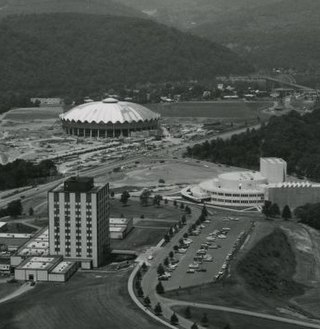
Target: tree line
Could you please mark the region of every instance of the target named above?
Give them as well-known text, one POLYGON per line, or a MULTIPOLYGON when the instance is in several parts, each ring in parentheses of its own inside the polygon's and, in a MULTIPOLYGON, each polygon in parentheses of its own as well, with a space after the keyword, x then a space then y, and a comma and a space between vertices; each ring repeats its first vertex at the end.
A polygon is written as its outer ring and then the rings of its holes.
POLYGON ((57 175, 58 172, 56 166, 53 161, 49 160, 42 160, 39 164, 35 164, 29 161, 19 159, 5 165, 0 165, 0 190, 5 190, 29 185, 30 184, 32 185, 36 179, 40 178, 44 178, 57 175))
POLYGON ((312 113, 301 115, 295 111, 292 111, 286 115, 278 117, 272 117, 268 124, 262 124, 261 129, 249 129, 245 132, 234 136, 227 140, 218 139, 206 142, 187 148, 185 155, 186 156, 208 161, 257 170, 259 167, 259 157, 279 157, 287 161, 287 165, 288 173, 295 175, 301 178, 305 177, 320 182, 320 108, 316 108, 312 113))

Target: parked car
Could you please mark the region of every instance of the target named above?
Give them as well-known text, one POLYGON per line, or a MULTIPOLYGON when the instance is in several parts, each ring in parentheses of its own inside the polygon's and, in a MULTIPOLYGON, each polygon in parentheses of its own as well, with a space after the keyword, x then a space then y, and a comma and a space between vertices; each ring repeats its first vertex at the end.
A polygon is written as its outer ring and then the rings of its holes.
POLYGON ((195 271, 199 272, 207 272, 207 269, 205 268, 200 268, 195 271))
POLYGON ((158 277, 158 280, 165 281, 166 281, 170 278, 169 277, 165 275, 162 275, 158 277))
POLYGON ((195 269, 193 269, 189 268, 186 273, 195 273, 195 269))
POLYGON ((194 269, 195 269, 199 268, 199 264, 197 263, 191 263, 190 265, 189 263, 189 268, 194 269))

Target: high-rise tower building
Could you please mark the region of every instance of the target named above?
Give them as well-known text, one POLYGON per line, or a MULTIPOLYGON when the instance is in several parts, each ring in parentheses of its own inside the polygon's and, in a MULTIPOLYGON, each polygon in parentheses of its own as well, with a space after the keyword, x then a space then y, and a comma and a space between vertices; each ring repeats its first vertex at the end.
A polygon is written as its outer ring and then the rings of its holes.
POLYGON ((110 249, 109 226, 109 185, 94 184, 93 178, 87 177, 71 177, 60 185, 49 191, 48 196, 49 224, 49 246, 51 255, 63 255, 64 257, 80 261, 83 268, 100 267, 106 260, 110 249))

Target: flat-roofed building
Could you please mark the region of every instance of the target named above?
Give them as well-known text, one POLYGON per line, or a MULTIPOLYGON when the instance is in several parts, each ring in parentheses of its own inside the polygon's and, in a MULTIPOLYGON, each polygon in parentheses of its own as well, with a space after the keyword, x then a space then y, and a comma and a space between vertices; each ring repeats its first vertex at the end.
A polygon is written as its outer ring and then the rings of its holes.
POLYGON ((20 265, 15 268, 15 279, 21 281, 52 281, 63 282, 68 280, 76 271, 78 267, 77 262, 67 261, 63 261, 62 256, 51 256, 47 257, 30 257, 24 260, 20 265))
POLYGON ((49 231, 47 226, 41 230, 32 237, 28 239, 25 243, 20 246, 17 250, 11 257, 11 266, 15 267, 19 265, 22 261, 29 257, 35 256, 39 257, 44 256, 48 256, 49 252, 49 231))
POLYGON ((287 162, 280 158, 269 157, 271 158, 260 158, 260 171, 263 176, 268 179, 268 183, 281 183, 286 181, 287 171, 287 162))
POLYGON ((133 228, 133 219, 131 218, 110 218, 109 222, 110 224, 109 228, 110 234, 110 239, 124 239, 133 228))
POLYGON ((98 267, 105 263, 110 251, 109 222, 109 184, 94 184, 93 178, 87 177, 71 177, 62 184, 49 191, 48 196, 49 222, 49 243, 50 255, 63 255, 66 259, 79 260, 83 268, 98 267))
POLYGON ((287 205, 292 209, 307 203, 313 203, 320 202, 320 184, 316 184, 307 182, 287 182, 287 163, 283 159, 270 157, 270 158, 260 158, 260 172, 253 171, 229 172, 218 175, 218 177, 204 181, 197 185, 185 187, 181 192, 182 196, 187 199, 198 202, 206 202, 215 206, 223 207, 244 208, 256 208, 261 210, 266 200, 277 204, 281 208, 287 205))
POLYGON ((34 281, 49 281, 49 271, 55 267, 62 260, 62 256, 54 257, 30 257, 26 259, 19 265, 15 269, 15 279, 23 281, 29 280, 34 281))

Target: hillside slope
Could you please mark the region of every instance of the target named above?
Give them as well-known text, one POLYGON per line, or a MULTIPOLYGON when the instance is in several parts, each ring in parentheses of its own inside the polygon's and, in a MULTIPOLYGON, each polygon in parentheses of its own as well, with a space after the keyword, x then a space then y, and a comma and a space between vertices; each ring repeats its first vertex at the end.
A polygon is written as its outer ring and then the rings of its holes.
POLYGON ((189 30, 212 41, 228 46, 239 54, 246 57, 253 63, 262 68, 283 67, 296 67, 301 71, 312 72, 316 70, 320 72, 320 66, 318 58, 320 51, 320 41, 318 37, 320 28, 319 22, 320 16, 320 0, 188 0, 118 0, 122 3, 143 12, 156 20, 183 30, 189 30))
POLYGON ((138 83, 173 81, 195 79, 212 79, 216 74, 247 73, 252 67, 226 48, 202 39, 153 22, 148 20, 124 17, 71 14, 44 14, 18 17, 9 17, 3 20, 0 27, 0 91, 22 91, 50 95, 96 91, 103 90, 119 85, 125 85, 132 86, 138 83))
POLYGON ((76 13, 99 14, 99 15, 104 14, 121 16, 144 17, 144 14, 137 10, 128 7, 114 0, 0 0, 0 19, 10 15, 34 14, 49 13, 65 13, 72 12, 76 13))
POLYGON ((320 71, 320 62, 318 56, 320 49, 320 40, 318 36, 320 31, 319 18, 320 20, 320 2, 317 0, 282 0, 274 3, 270 2, 262 6, 253 6, 248 10, 244 10, 229 12, 209 22, 205 22, 197 26, 193 29, 193 33, 208 38, 208 39, 225 45, 232 49, 241 55, 245 56, 252 62, 260 66, 269 68, 281 66, 284 67, 296 67, 300 70, 313 72, 315 70, 320 71))
MULTIPOLYGON (((151 17, 163 23, 174 26, 181 29, 188 29, 198 25, 214 21, 222 16, 222 17, 226 16, 229 12, 237 12, 240 10, 247 10, 248 7, 258 7, 265 4, 265 0, 160 0, 162 1, 154 0, 117 0, 124 4, 147 14, 151 17)), ((268 3, 278 2, 282 0, 269 0, 268 3)))

